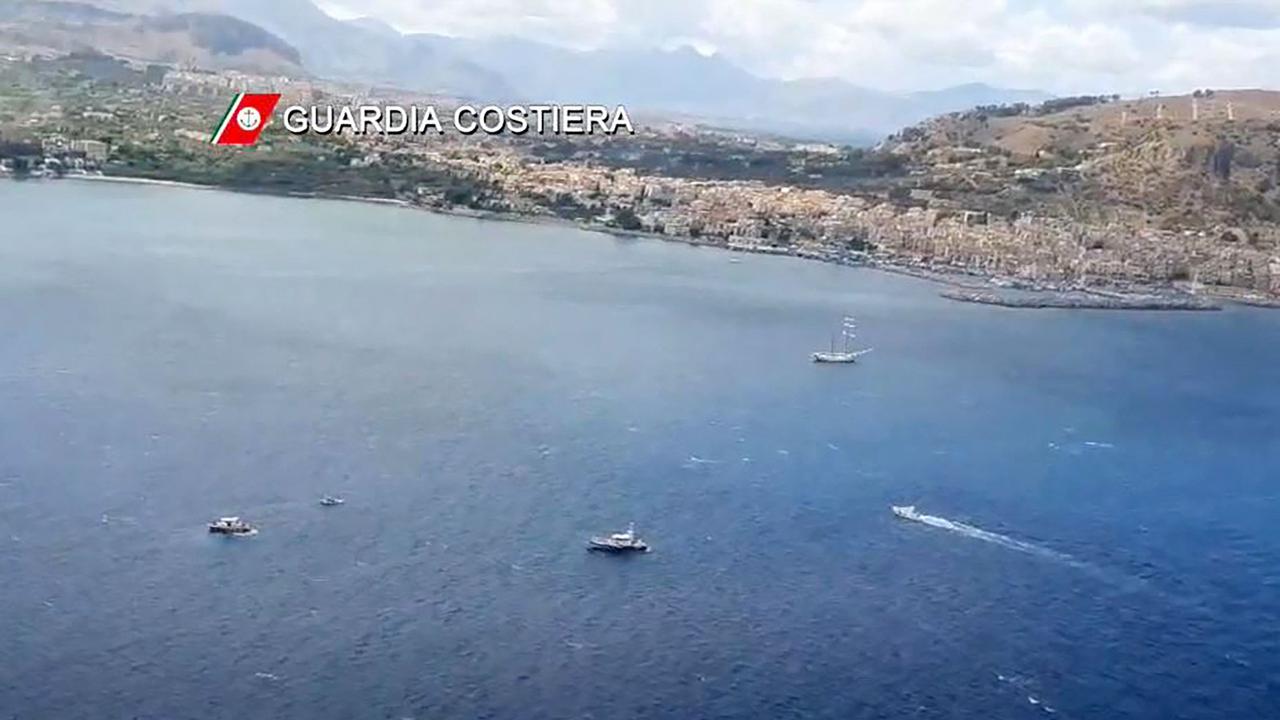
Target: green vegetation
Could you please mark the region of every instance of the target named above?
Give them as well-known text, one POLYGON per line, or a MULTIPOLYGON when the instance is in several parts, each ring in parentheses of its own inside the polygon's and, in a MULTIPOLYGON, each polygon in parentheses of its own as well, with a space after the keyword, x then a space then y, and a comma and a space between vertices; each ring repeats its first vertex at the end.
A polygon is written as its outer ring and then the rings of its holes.
POLYGON ((532 146, 531 151, 534 156, 549 162, 588 161, 619 169, 626 168, 644 174, 680 178, 732 181, 753 181, 834 190, 860 189, 877 182, 902 177, 907 169, 904 160, 888 153, 870 149, 843 147, 814 151, 800 150, 788 146, 762 147, 731 138, 707 134, 680 138, 633 138, 626 142, 606 142, 566 138, 551 139, 532 146))
POLYGON ((402 199, 416 196, 423 189, 437 191, 454 205, 477 207, 489 191, 489 187, 453 175, 443 170, 392 156, 376 164, 352 166, 353 155, 348 148, 334 146, 328 147, 297 143, 286 146, 264 146, 252 150, 205 147, 194 149, 187 143, 170 142, 160 146, 128 143, 120 145, 106 170, 113 175, 177 181, 249 191, 289 194, 351 196, 386 199, 402 199))

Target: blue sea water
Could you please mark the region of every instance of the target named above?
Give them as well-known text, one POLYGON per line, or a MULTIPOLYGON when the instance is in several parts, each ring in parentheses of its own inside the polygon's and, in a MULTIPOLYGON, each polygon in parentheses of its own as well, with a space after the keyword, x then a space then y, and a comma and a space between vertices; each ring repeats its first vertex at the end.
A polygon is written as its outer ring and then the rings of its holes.
POLYGON ((1271 719, 1280 712, 1280 313, 1243 309, 1201 314, 1022 311, 949 303, 928 283, 866 270, 716 251, 539 226, 469 220, 358 204, 71 181, 0 185, 0 718, 394 718, 854 718, 1271 719), (816 367, 807 360, 849 311, 875 352, 859 367, 816 367), (600 557, 583 551, 586 536, 634 522, 656 550, 642 557, 600 557), (210 537, 205 522, 236 513, 262 527, 254 539, 210 537), (909 503, 948 522, 939 527, 894 520, 888 506, 909 503), (322 493, 345 494, 345 507, 318 508, 322 493))

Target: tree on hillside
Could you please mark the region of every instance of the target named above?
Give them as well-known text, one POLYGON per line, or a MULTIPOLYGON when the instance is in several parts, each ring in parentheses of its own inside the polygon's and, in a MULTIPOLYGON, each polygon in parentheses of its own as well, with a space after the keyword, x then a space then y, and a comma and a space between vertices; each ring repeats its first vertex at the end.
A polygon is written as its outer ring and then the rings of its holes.
POLYGON ((1210 157, 1210 166, 1213 176, 1224 182, 1230 182, 1235 151, 1235 146, 1227 140, 1221 140, 1216 147, 1210 157))

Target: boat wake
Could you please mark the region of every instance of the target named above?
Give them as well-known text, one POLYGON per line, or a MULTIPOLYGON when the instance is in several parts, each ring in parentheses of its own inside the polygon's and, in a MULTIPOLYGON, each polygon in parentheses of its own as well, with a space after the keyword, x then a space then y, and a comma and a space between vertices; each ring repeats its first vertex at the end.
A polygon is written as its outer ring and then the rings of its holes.
POLYGON ((721 461, 712 459, 706 459, 692 454, 680 467, 687 470, 708 469, 713 466, 721 464, 721 461))
POLYGON ((1125 592, 1154 595, 1166 602, 1182 605, 1190 604, 1190 599, 1164 592, 1153 586, 1145 579, 1099 566, 1051 548, 941 517, 918 513, 914 506, 895 507, 891 508, 898 517, 1020 552, 1063 564, 1125 592))
POLYGON ((1048 715, 1057 715, 1057 710, 1042 699, 1034 694, 1034 682, 1029 679, 1016 676, 1006 676, 1002 674, 997 674, 998 681, 1011 687, 1016 691, 1025 694, 1027 703, 1048 715))
POLYGON ((898 517, 1013 550, 1063 564, 1126 592, 1154 593, 1168 602, 1181 602, 1176 598, 1152 588, 1145 580, 1098 566, 1065 553, 1044 546, 941 517, 919 513, 913 506, 891 508, 898 517))
POLYGON ((941 517, 914 512, 914 508, 903 508, 904 512, 897 512, 899 517, 975 539, 1017 551, 1057 561, 1079 568, 1091 568, 1088 564, 1071 556, 1041 545, 1017 539, 1012 537, 941 517))

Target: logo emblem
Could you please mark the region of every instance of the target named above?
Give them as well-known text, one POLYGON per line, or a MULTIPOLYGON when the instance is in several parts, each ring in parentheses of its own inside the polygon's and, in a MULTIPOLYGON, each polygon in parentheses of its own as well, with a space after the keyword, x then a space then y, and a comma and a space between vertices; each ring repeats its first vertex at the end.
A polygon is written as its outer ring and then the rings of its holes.
POLYGON ((242 130, 249 131, 256 130, 261 122, 261 115, 254 107, 244 107, 238 111, 236 119, 237 124, 242 130))
POLYGON ((222 120, 211 138, 213 144, 228 146, 250 146, 255 144, 265 128, 270 122, 270 117, 281 97, 281 94, 257 93, 241 93, 234 98, 222 120))

